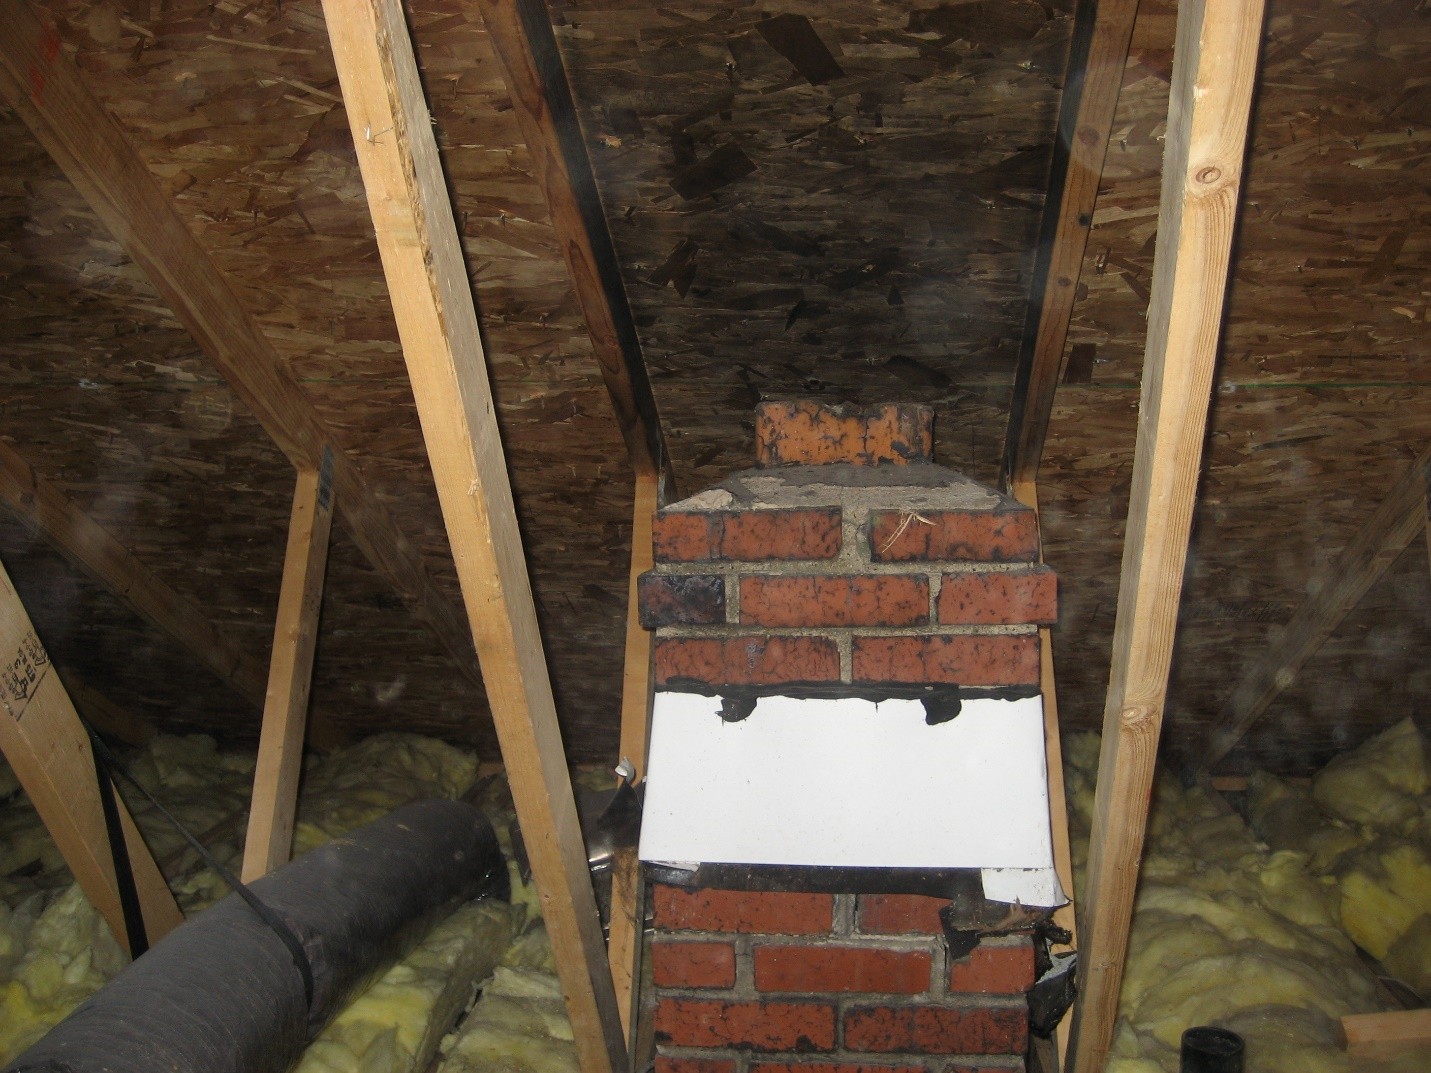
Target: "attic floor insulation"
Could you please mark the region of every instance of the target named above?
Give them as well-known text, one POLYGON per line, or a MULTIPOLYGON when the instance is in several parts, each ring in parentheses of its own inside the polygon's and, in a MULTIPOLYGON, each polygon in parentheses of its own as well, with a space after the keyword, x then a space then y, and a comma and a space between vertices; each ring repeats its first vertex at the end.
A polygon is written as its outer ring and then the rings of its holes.
MULTIPOLYGON (((476 795, 497 830, 509 863, 513 888, 511 905, 482 900, 459 908, 347 1007, 309 1047, 295 1069, 301 1073, 414 1073, 425 1070, 576 1073, 576 1055, 534 888, 515 867, 507 833, 514 817, 504 782, 490 779, 476 795), (443 1038, 487 978, 477 1010, 451 1035, 443 1038)), ((0 767, 0 890, 0 1063, 9 1062, 121 969, 128 958, 76 884, 7 766, 0 767)), ((305 775, 295 831, 295 856, 411 801, 428 797, 460 798, 477 784, 477 757, 436 740, 405 734, 382 734, 310 763, 305 775)), ((219 857, 237 871, 254 768, 254 756, 219 751, 211 738, 158 736, 130 757, 131 772, 219 857)), ((130 807, 187 916, 199 912, 228 893, 224 884, 148 804, 131 794, 130 807)))
MULTIPOLYGON (((1427 934, 1431 929, 1431 815, 1424 739, 1408 719, 1327 765, 1307 789, 1263 774, 1253 778, 1248 800, 1251 826, 1214 791, 1184 787, 1163 771, 1155 788, 1108 1073, 1157 1073, 1178 1070, 1178 1043, 1184 1027, 1216 1024, 1245 1036, 1247 1073, 1384 1073, 1431 1069, 1431 1047, 1379 1060, 1349 1056, 1340 1048, 1339 1019, 1345 1015, 1400 1007, 1357 950, 1358 946, 1426 1000, 1431 998, 1427 934)), ((1066 740, 1065 762, 1076 872, 1085 871, 1099 749, 1098 736, 1084 733, 1066 740)))
MULTIPOLYGON (((1178 1037, 1188 1025, 1210 1023, 1232 1028, 1247 1038, 1247 1073, 1407 1073, 1431 1068, 1431 1051, 1409 1052, 1388 1060, 1352 1059, 1340 1049, 1336 1023, 1342 1015, 1396 1007, 1358 946, 1426 1000, 1431 992, 1431 783, 1424 739, 1408 719, 1332 762, 1307 785, 1260 773, 1251 780, 1246 802, 1250 826, 1215 793, 1158 778, 1109 1073, 1176 1071, 1178 1037)), ((518 874, 507 838, 513 815, 504 782, 494 778, 475 793, 505 843, 513 884, 513 904, 473 903, 458 910, 340 1014, 301 1058, 299 1073, 489 1073, 578 1073, 576 1055, 534 887, 518 874), (448 1031, 480 987, 480 1000, 454 1031, 448 1031)), ((82 895, 8 769, 0 768, 0 984, 0 1062, 9 1061, 122 968, 126 956, 82 895)), ((476 756, 436 740, 386 733, 309 764, 300 805, 295 852, 306 850, 419 797, 469 795, 478 781, 476 756)), ((157 737, 129 759, 135 774, 223 859, 238 864, 254 757, 221 751, 206 736, 157 737)), ((133 801, 136 818, 187 914, 198 913, 228 892, 145 802, 133 801)), ((1085 867, 1099 739, 1078 734, 1067 741, 1066 762, 1076 867, 1085 867)), ((610 775, 593 771, 580 780, 603 785, 610 775)))

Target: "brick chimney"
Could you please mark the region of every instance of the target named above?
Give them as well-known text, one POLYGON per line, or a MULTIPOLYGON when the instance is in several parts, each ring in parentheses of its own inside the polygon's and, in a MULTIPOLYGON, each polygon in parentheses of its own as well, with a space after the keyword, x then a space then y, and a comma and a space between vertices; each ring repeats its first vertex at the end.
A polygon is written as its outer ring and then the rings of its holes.
MULTIPOLYGON (((677 854, 691 875, 658 870, 654 885, 657 1073, 943 1073, 1022 1069, 1036 951, 1027 926, 1039 916, 1001 903, 998 877, 1023 873, 1001 861, 983 870, 963 859, 951 870, 887 856, 879 842, 939 842, 940 816, 909 812, 920 765, 954 733, 947 720, 995 727, 986 758, 954 752, 960 763, 1001 763, 1004 725, 1023 742, 1024 782, 995 775, 1000 784, 1031 786, 1043 779, 1038 627, 1056 617, 1056 578, 1038 559, 1036 516, 1020 504, 932 462, 932 414, 928 407, 888 405, 866 410, 784 401, 762 405, 756 413, 756 466, 659 512, 654 525, 655 568, 639 580, 641 622, 654 631, 657 698, 641 858, 677 854), (749 827, 753 842, 808 821, 809 789, 833 778, 832 816, 858 792, 891 826, 811 859, 798 847, 787 865, 738 844, 749 827), (800 742, 774 775, 760 775, 760 756, 740 755, 741 742, 782 721, 810 735, 813 772, 802 772, 800 742), (901 734, 924 734, 902 759, 874 756, 887 728, 894 735, 897 703, 926 708, 901 734), (706 846, 729 843, 721 824, 752 793, 761 801, 756 818, 731 819, 736 847, 707 858, 706 846), (874 793, 855 790, 865 768, 892 764, 875 773, 874 793), (863 732, 874 738, 852 738, 847 759, 829 737, 863 732), (946 940, 961 927, 974 938, 951 949, 946 940), (973 900, 952 894, 967 878, 975 884, 973 900), (692 856, 672 850, 690 829, 692 856)), ((949 821, 978 835, 998 830, 1008 809, 995 803, 984 817, 977 803, 949 821)), ((969 781, 934 762, 934 794, 969 781)), ((1046 784, 1040 820, 1047 840, 1046 784)))

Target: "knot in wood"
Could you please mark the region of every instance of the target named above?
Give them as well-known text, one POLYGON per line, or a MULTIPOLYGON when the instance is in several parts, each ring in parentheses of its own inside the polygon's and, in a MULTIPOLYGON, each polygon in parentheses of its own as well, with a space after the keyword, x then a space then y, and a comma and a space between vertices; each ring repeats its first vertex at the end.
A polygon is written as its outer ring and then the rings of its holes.
POLYGON ((1153 724, 1154 718, 1153 709, 1143 705, 1134 705, 1125 708, 1120 712, 1119 719, 1120 726, 1129 730, 1140 732, 1147 730, 1153 724))

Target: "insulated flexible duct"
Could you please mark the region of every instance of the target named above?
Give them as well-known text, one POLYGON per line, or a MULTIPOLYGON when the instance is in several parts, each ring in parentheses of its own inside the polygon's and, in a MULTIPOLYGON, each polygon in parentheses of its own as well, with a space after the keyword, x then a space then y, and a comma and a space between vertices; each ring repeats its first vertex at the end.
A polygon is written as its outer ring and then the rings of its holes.
POLYGON ((307 854, 250 887, 302 943, 312 970, 312 1007, 305 1000, 303 977, 283 939, 233 894, 165 937, 9 1066, 3 1073, 284 1073, 345 1001, 407 950, 443 913, 480 894, 507 897, 507 872, 494 831, 482 812, 462 802, 433 800, 413 803, 307 854))

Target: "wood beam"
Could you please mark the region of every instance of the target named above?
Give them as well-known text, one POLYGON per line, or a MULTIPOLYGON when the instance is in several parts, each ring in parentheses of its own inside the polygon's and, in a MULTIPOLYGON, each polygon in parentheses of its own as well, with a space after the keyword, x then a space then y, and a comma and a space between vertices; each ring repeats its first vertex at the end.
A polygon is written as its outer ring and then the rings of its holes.
POLYGON ((554 229, 568 266, 598 362, 634 471, 661 475, 661 503, 675 492, 656 405, 637 332, 562 61, 543 0, 477 0, 498 58, 523 137, 529 149, 534 177, 545 196, 554 229))
POLYGON ((543 909, 584 1073, 615 1073, 626 1065, 622 1033, 520 539, 468 276, 410 38, 399 0, 324 0, 325 16, 404 353, 513 797, 543 909))
MULTIPOLYGON (((635 485, 623 680, 620 756, 630 762, 641 779, 646 773, 653 688, 652 633, 640 625, 638 602, 638 577, 653 567, 652 524, 658 504, 658 480, 654 474, 637 473, 635 485)), ((613 864, 608 956, 623 1030, 629 1043, 639 998, 640 961, 644 923, 644 888, 640 863, 634 850, 619 852, 613 864)))
MULTIPOLYGON (((0 708, 0 747, 88 899, 106 921, 120 944, 128 948, 128 940, 90 741, 10 579, 0 565, 0 708)), ((152 944, 184 920, 153 858, 117 793, 115 798, 147 937, 152 944)))
POLYGON ((127 550, 111 533, 74 505, 60 489, 38 474, 14 449, 0 441, 0 502, 26 525, 138 615, 183 647, 238 693, 256 705, 262 704, 267 679, 261 664, 233 640, 218 631, 200 607, 171 588, 127 550))
POLYGON ((1050 177, 1050 188, 1044 209, 1005 442, 1003 468, 1005 487, 1035 479, 1064 362, 1067 335, 1139 2, 1135 0, 1080 0, 1077 8, 1050 177))
POLYGON ((1097 1073, 1104 1068, 1114 1026, 1173 647, 1240 192, 1250 106, 1263 24, 1263 0, 1183 0, 1179 8, 1138 428, 1091 839, 1079 970, 1080 995, 1074 1011, 1071 1045, 1074 1073, 1097 1073))
POLYGON ((290 858, 313 665, 333 511, 330 467, 301 471, 297 474, 273 643, 241 876, 246 884, 286 864, 290 858))
POLYGON ((1347 1053, 1356 1056, 1385 1056, 1400 1051, 1431 1046, 1431 1008, 1361 1014, 1343 1015, 1341 1022, 1347 1041, 1347 1053))
POLYGON ((116 237, 231 387, 297 469, 318 467, 325 446, 333 449, 334 492, 344 521, 360 551, 429 628, 471 681, 480 683, 467 632, 453 603, 435 586, 422 557, 399 530, 353 459, 339 448, 310 401, 207 252, 203 249, 117 124, 89 90, 63 48, 57 31, 25 0, 0 0, 0 17, 8 29, 0 36, 0 96, 14 109, 101 220, 116 237))
POLYGON ((1209 732, 1193 760, 1197 771, 1208 771, 1221 761, 1281 693, 1293 684, 1305 665, 1368 591, 1427 524, 1427 469, 1431 462, 1430 445, 1407 468, 1341 554, 1308 585, 1309 597, 1299 606, 1268 649, 1246 671, 1233 691, 1226 715, 1209 732))

